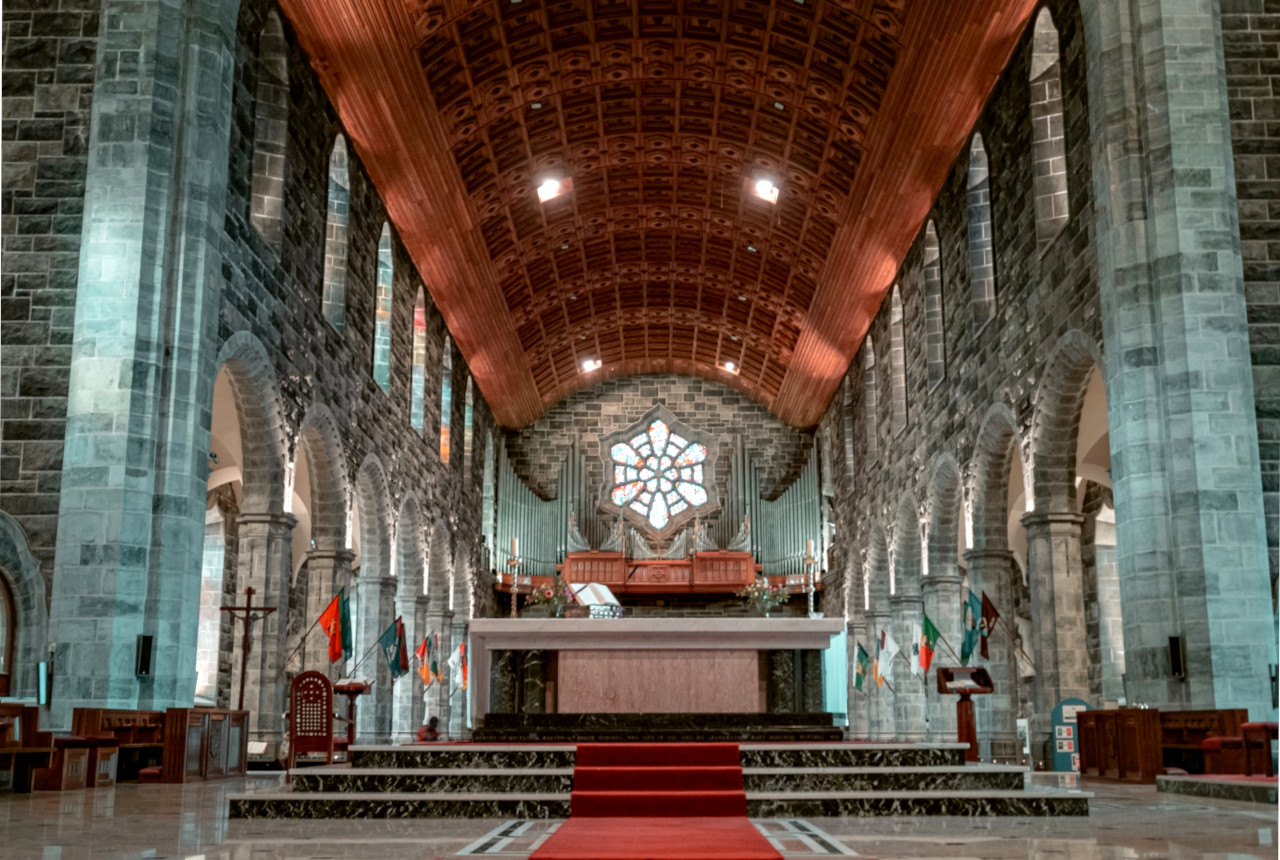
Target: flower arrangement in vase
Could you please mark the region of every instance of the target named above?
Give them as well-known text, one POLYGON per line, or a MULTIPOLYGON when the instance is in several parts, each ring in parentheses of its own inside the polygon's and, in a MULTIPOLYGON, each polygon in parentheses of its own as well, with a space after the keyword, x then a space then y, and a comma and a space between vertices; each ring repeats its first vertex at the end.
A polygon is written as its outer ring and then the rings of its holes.
POLYGON ((551 583, 534 588, 527 601, 527 606, 546 605, 550 610, 550 615, 554 617, 562 615, 565 608, 574 605, 573 592, 561 577, 555 576, 551 583))
POLYGON ((734 595, 745 599, 754 614, 767 617, 771 611, 787 601, 789 596, 783 588, 771 585, 766 578, 759 577, 734 595))

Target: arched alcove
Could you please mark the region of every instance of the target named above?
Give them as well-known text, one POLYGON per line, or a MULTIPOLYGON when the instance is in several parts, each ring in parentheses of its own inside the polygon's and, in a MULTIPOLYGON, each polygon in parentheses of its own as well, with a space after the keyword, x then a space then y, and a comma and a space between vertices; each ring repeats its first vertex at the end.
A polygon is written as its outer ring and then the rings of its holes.
POLYGON ((1034 166, 1035 215, 1038 245, 1043 250, 1069 221, 1069 196, 1060 65, 1059 35, 1047 6, 1039 13, 1035 21, 1030 72, 1030 109, 1032 125, 1032 154, 1034 166))
POLYGON ((440 393, 441 403, 439 453, 441 462, 447 466, 450 462, 452 411, 452 386, 453 382, 452 357, 452 345, 451 338, 446 334, 444 340, 441 358, 441 382, 440 393))
POLYGON ((864 385, 863 392, 863 404, 867 457, 870 462, 878 455, 878 396, 875 351, 871 335, 867 334, 862 348, 864 385))
POLYGON ((889 356, 891 376, 890 380, 891 392, 891 426, 895 434, 902 432, 905 428, 908 420, 904 323, 904 312, 898 284, 894 284, 891 292, 890 327, 890 351, 889 356))
POLYGON ((932 219, 926 223, 923 246, 923 285, 925 321, 927 380, 931 389, 939 384, 946 376, 944 300, 941 267, 940 247, 934 223, 932 219))
POLYGON ((415 303, 413 319, 412 367, 410 387, 410 406, 411 426, 421 433, 425 426, 425 393, 427 349, 425 290, 419 287, 415 303))
POLYGON ((348 235, 350 212, 350 187, 347 146, 344 135, 339 134, 335 137, 329 161, 323 270, 322 310, 325 319, 337 330, 345 329, 345 288, 347 271, 348 235))
POLYGON ((391 234, 389 224, 384 222, 377 250, 375 305, 375 320, 373 340, 373 378, 384 391, 388 391, 390 387, 391 339, 391 324, 393 304, 394 275, 391 234))
POLYGON ((287 46, 279 16, 273 8, 268 14, 260 37, 255 96, 254 141, 252 168, 250 221, 269 247, 278 255, 281 249, 284 182, 285 178, 289 99, 287 46))
POLYGON ((980 328, 995 316, 996 297, 992 213, 988 158, 981 134, 974 133, 970 148, 967 193, 969 266, 973 328, 980 328))

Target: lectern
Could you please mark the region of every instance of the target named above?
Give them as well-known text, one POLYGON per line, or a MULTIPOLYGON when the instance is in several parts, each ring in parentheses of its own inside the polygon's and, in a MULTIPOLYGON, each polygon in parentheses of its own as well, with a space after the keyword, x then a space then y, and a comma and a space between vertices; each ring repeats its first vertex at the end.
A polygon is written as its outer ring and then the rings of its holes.
POLYGON ((979 667, 940 667, 937 672, 938 693, 943 694, 958 694, 957 710, 958 742, 966 744, 965 761, 979 761, 974 708, 971 696, 975 694, 990 694, 994 689, 992 681, 987 671, 979 667))

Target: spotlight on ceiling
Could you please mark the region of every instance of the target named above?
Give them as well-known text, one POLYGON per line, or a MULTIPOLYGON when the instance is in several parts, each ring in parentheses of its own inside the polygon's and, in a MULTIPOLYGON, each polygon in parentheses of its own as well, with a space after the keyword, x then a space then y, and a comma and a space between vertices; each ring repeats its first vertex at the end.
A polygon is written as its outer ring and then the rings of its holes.
POLYGON ((771 204, 776 204, 779 196, 779 189, 772 179, 766 178, 760 178, 752 182, 750 187, 753 194, 760 199, 771 204))
POLYGON ((572 188, 572 181, 568 178, 545 177, 537 187, 537 193, 539 201, 544 203, 568 193, 572 188))
POLYGON ((723 369, 728 372, 732 374, 737 374, 738 370, 736 363, 732 361, 725 361, 723 364, 723 369))
POLYGON ((581 365, 583 373, 591 372, 598 369, 602 366, 602 361, 598 359, 587 358, 582 361, 581 365))

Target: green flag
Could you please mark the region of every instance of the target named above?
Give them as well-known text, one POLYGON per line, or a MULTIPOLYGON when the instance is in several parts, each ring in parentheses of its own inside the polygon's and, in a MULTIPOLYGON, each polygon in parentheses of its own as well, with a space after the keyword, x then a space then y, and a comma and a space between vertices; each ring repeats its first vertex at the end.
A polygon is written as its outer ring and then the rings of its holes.
POLYGON ((921 638, 919 643, 920 649, 920 656, 919 660, 921 669, 927 673, 936 649, 936 644, 940 637, 940 633, 926 614, 923 617, 921 638))
POLYGON ((349 599, 344 588, 339 593, 339 609, 341 640, 344 659, 350 661, 353 656, 354 639, 352 634, 351 613, 349 599))
POLYGON ((967 596, 962 605, 962 613, 964 629, 960 655, 962 665, 968 665, 974 651, 978 648, 981 638, 979 623, 982 612, 982 606, 980 598, 971 591, 967 591, 967 596))
POLYGON ((857 644, 856 661, 855 690, 862 690, 864 687, 864 681, 867 676, 871 661, 869 655, 860 643, 857 644))
POLYGON ((393 681, 408 673, 407 644, 404 640, 404 630, 401 619, 397 617, 378 639, 379 648, 386 658, 389 670, 393 681))

